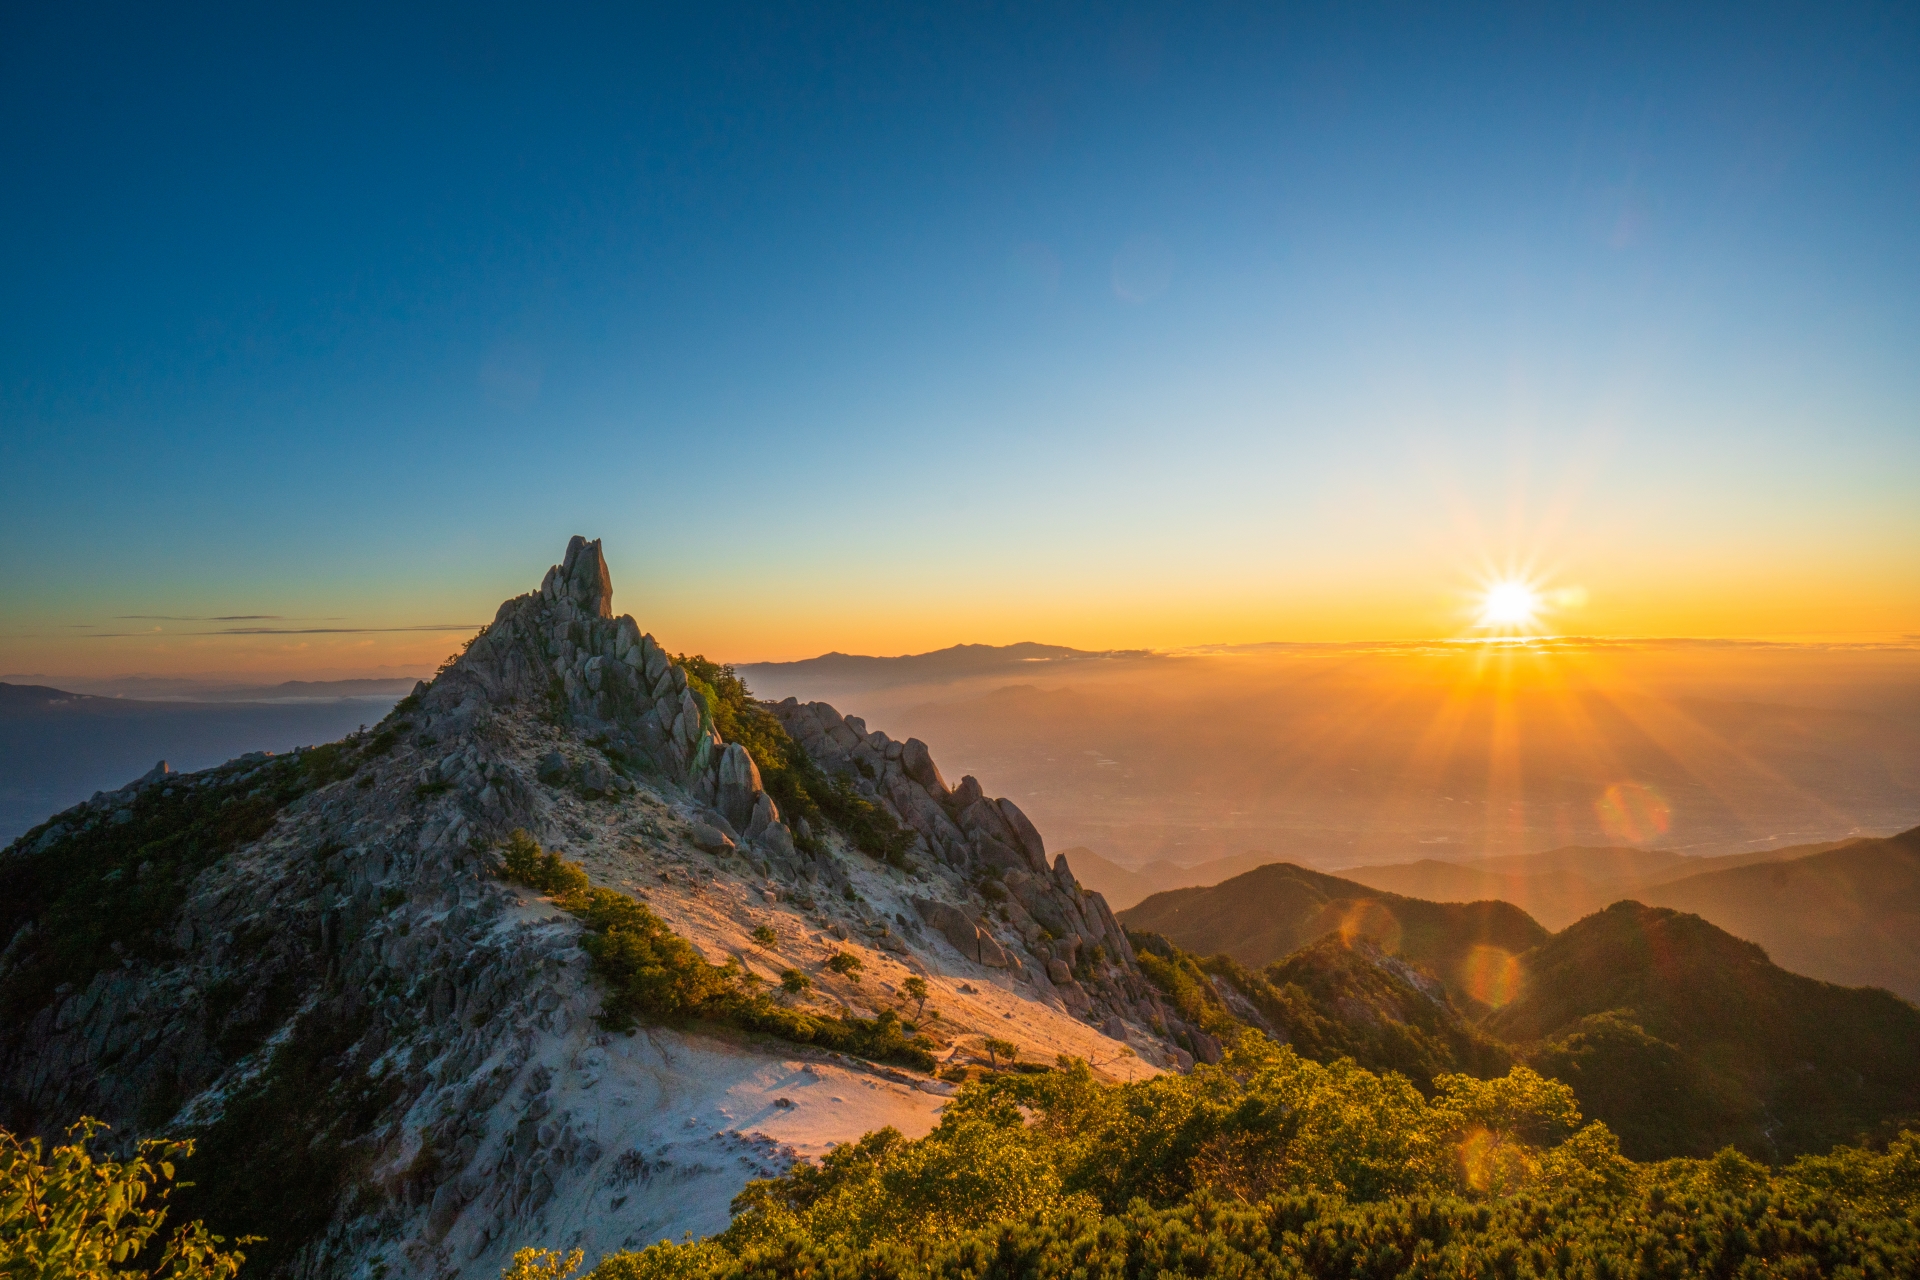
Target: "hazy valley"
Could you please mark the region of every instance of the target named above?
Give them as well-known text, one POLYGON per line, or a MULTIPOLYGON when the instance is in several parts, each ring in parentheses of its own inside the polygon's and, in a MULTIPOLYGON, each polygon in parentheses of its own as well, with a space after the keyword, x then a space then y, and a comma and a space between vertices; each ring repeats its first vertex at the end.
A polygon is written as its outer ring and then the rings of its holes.
POLYGON ((1273 646, 1212 653, 1098 655, 1048 647, 966 648, 896 660, 835 657, 741 668, 766 696, 826 697, 940 743, 969 770, 1015 797, 1064 845, 1080 845, 1127 869, 1158 861, 1186 866, 1252 854, 1329 869, 1433 859, 1455 861, 1581 845, 1636 845, 1705 856, 1903 830, 1920 817, 1920 651, 1904 648, 1567 644, 1513 651, 1483 646, 1273 646))

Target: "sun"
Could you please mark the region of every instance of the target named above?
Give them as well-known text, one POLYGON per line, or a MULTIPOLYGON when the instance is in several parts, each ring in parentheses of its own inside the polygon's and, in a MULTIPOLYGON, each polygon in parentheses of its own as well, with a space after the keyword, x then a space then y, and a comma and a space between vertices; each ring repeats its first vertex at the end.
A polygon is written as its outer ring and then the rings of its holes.
POLYGON ((1498 582, 1488 587, 1483 598, 1479 621, 1480 625, 1490 627, 1527 627, 1534 623, 1540 611, 1542 602, 1539 595, 1531 585, 1521 581, 1510 580, 1498 582))

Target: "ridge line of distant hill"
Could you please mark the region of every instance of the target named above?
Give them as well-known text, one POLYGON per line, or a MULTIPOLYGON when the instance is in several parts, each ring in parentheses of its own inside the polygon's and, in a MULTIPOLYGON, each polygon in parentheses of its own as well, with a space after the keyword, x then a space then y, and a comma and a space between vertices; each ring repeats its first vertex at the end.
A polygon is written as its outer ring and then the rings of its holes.
MULTIPOLYGON (((1860 838, 1722 858, 1696 859, 1644 850, 1573 847, 1498 861, 1549 868, 1536 875, 1507 874, 1493 886, 1508 891, 1455 895, 1408 891, 1422 878, 1477 874, 1470 864, 1411 864, 1405 868, 1356 868, 1332 876, 1275 860, 1216 883, 1163 890, 1118 910, 1127 926, 1206 943, 1188 949, 1229 952, 1248 963, 1266 963, 1310 940, 1301 930, 1325 924, 1317 915, 1289 924, 1276 918, 1269 888, 1286 880, 1319 901, 1414 903, 1445 909, 1504 904, 1550 930, 1559 930, 1623 901, 1686 912, 1762 949, 1773 963, 1786 971, 1849 987, 1880 987, 1911 1001, 1920 1001, 1920 832, 1920 827, 1886 838, 1860 838), (1555 902, 1562 918, 1542 919, 1526 899, 1555 902), (1196 911, 1208 920, 1203 932, 1195 932, 1196 911), (1397 884, 1380 872, 1407 871, 1397 884), (1623 876, 1621 868, 1662 868, 1623 876)), ((1065 850, 1065 856, 1091 888, 1102 887, 1096 861, 1083 850, 1065 850)))

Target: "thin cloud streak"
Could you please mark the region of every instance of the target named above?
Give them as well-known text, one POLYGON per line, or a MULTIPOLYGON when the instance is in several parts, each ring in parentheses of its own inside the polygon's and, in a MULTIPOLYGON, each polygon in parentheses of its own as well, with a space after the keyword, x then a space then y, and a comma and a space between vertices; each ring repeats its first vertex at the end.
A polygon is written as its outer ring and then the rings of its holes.
POLYGON ((166 633, 172 637, 207 636, 362 634, 477 631, 482 624, 455 624, 443 623, 393 627, 231 628, 203 631, 163 633, 157 631, 98 633, 83 638, 152 638, 166 633))

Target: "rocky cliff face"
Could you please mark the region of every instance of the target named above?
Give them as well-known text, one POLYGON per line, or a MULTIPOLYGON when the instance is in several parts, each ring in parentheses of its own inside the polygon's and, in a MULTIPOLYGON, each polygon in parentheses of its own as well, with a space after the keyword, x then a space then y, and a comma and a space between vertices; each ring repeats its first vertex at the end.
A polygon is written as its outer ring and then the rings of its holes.
POLYGON ((190 777, 159 771, 46 822, 0 854, 0 1100, 9 1127, 52 1134, 83 1113, 110 1120, 120 1141, 158 1132, 193 1132, 203 1145, 184 1210, 271 1238, 253 1253, 263 1269, 301 1276, 493 1276, 510 1250, 530 1242, 600 1252, 724 1226, 727 1202, 746 1180, 884 1124, 922 1133, 953 1086, 940 1080, 768 1040, 656 1028, 615 1035, 595 1022, 600 1002, 572 916, 493 873, 493 849, 516 827, 583 864, 594 883, 636 894, 715 963, 730 959, 768 980, 793 967, 812 975, 822 1007, 857 1013, 915 1010, 901 990, 910 975, 928 981, 942 1058, 966 1062, 985 1035, 1015 1040, 1030 1058, 1069 1052, 1123 1076, 1187 1061, 1161 1037, 1169 1022, 1102 899, 1080 889, 1017 806, 986 797, 971 777, 949 788, 922 742, 897 742, 819 703, 770 708, 814 760, 914 833, 899 866, 858 853, 838 831, 793 831, 744 748, 723 742, 685 673, 629 616, 613 617, 610 578, 599 544, 576 538, 536 592, 506 602, 484 634, 372 734, 284 757, 251 756, 190 777), (824 962, 842 951, 864 960, 859 975, 840 975, 824 962))

